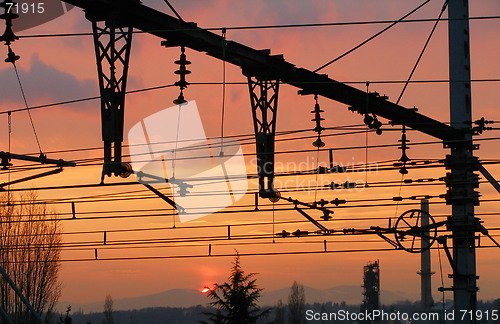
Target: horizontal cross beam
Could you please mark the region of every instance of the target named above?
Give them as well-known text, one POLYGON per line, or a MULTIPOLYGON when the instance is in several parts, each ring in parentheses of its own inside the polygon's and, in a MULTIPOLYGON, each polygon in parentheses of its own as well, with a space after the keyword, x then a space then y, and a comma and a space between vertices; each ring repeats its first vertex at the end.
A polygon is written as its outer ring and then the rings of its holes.
POLYGON ((198 27, 193 23, 185 22, 161 12, 143 5, 139 1, 131 0, 62 0, 68 3, 84 9, 88 15, 97 12, 101 15, 110 15, 127 25, 167 40, 170 45, 175 46, 182 45, 197 51, 204 52, 213 57, 241 67, 246 76, 278 80, 301 89, 303 94, 317 94, 349 106, 353 111, 373 113, 387 119, 393 123, 404 125, 416 130, 447 142, 459 141, 464 139, 464 131, 455 128, 419 113, 413 109, 409 109, 391 102, 382 97, 371 95, 368 101, 366 92, 332 79, 325 75, 301 68, 285 61, 281 55, 270 55, 270 50, 257 50, 233 41, 225 41, 223 37, 214 33, 198 27))

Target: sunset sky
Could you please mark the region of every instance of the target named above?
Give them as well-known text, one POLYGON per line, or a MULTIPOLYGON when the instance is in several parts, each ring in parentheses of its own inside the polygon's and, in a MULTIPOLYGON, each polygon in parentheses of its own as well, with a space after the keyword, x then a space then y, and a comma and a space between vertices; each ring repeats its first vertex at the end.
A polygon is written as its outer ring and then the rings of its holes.
MULTIPOLYGON (((187 223, 174 222, 173 208, 138 183, 97 188, 39 190, 39 198, 63 217, 64 237, 63 260, 60 278, 63 286, 61 301, 79 303, 103 301, 108 292, 115 299, 152 294, 175 288, 199 289, 227 279, 232 257, 205 257, 212 243, 212 254, 252 254, 323 251, 323 241, 327 240, 328 251, 391 249, 390 245, 377 236, 313 236, 305 238, 270 238, 273 232, 302 230, 315 231, 315 227, 296 211, 277 211, 294 205, 282 200, 275 204, 275 211, 236 212, 253 210, 254 197, 251 193, 221 212, 187 223), (212 240, 227 235, 227 225, 242 225, 232 227, 232 236, 268 236, 254 239, 212 240), (101 259, 131 258, 127 260, 92 261, 96 247, 101 259), (78 220, 71 220, 71 202, 75 202, 78 220), (103 245, 104 231, 109 244, 103 245), (111 244, 126 241, 133 244, 111 244)), ((228 28, 227 39, 258 49, 269 49, 299 67, 313 70, 350 49, 388 25, 381 24, 255 29, 234 29, 228 27, 397 20, 424 1, 360 0, 186 1, 170 0, 185 21, 193 21, 203 28, 228 28)), ((325 149, 333 148, 335 163, 345 166, 364 165, 366 157, 373 166, 373 171, 339 174, 277 177, 276 186, 285 196, 311 203, 317 200, 346 199, 348 204, 337 207, 329 205, 335 213, 332 221, 322 223, 330 229, 384 227, 406 210, 418 207, 418 200, 403 200, 398 207, 391 197, 436 196, 447 192, 443 182, 436 181, 424 186, 400 185, 401 175, 397 169, 380 171, 401 157, 397 144, 402 133, 382 118, 384 133, 379 136, 374 133, 365 136, 362 116, 350 112, 345 105, 320 97, 324 127, 340 127, 324 132, 325 149), (371 189, 286 191, 296 187, 315 187, 347 181, 375 183, 371 189), (366 144, 392 146, 365 149, 366 144)), ((12 48, 21 58, 17 65, 29 105, 36 106, 99 96, 92 36, 32 37, 25 36, 92 32, 81 9, 75 8, 57 19, 18 33, 21 39, 13 43, 12 48)), ((314 288, 329 288, 342 285, 361 286, 363 266, 370 261, 381 260, 381 290, 405 290, 410 298, 419 298, 420 255, 395 250, 370 252, 291 254, 268 256, 242 256, 243 270, 257 273, 258 284, 267 290, 289 287, 295 281, 314 288)), ((51 106, 30 111, 42 149, 50 158, 76 161, 78 165, 59 174, 15 185, 11 189, 98 184, 101 176, 102 149, 99 100, 88 100, 77 103, 51 106)), ((391 101, 396 101, 403 86, 402 82, 383 82, 406 80, 431 30, 433 22, 400 23, 371 42, 321 71, 332 78, 365 90, 365 81, 370 81, 369 91, 387 95, 391 101)), ((304 151, 300 153, 276 154, 278 171, 310 170, 328 162, 328 151, 314 152, 313 96, 297 96, 297 88, 284 84, 280 90, 277 132, 307 130, 279 135, 276 152, 304 151)), ((500 83, 500 19, 479 19, 470 21, 472 80, 497 79, 472 83, 473 118, 499 121, 500 83)), ((222 84, 198 85, 193 83, 222 83, 223 63, 202 53, 186 49, 187 59, 192 62, 187 80, 192 83, 184 92, 186 99, 196 101, 207 138, 219 137, 221 132, 222 84)), ((128 91, 171 84, 179 79, 174 73, 180 49, 160 47, 160 39, 147 34, 135 34, 133 40, 129 74, 128 91)), ((240 68, 227 64, 226 81, 232 83, 226 86, 224 136, 253 135, 253 128, 248 89, 240 68)), ((447 82, 420 82, 410 84, 400 103, 404 107, 417 107, 421 113, 444 122, 449 121, 449 95, 447 82)), ((178 87, 127 94, 125 109, 125 160, 130 161, 127 138, 128 131, 144 118, 173 106, 172 102, 178 95, 178 87)), ((412 146, 407 155, 413 160, 433 161, 434 168, 410 169, 405 179, 442 178, 446 172, 440 161, 448 152, 437 139, 409 130, 410 144, 428 143, 412 146)), ((447 23, 441 21, 413 78, 420 80, 448 80, 447 23)), ((0 151, 8 151, 8 111, 24 108, 24 104, 13 68, 10 64, 1 64, 0 74, 0 151)), ((477 250, 478 298, 486 300, 500 297, 500 251, 497 247, 477 250)), ((38 150, 27 111, 12 112, 11 153, 36 155, 38 150)), ((489 183, 483 183, 479 189, 485 202, 475 210, 487 229, 500 228, 498 194, 489 183)), ((483 161, 500 161, 498 130, 490 130, 475 138, 482 147, 474 153, 483 161)), ((470 17, 500 16, 500 1, 482 0, 470 2, 470 17)), ((254 145, 251 136, 240 137, 248 174, 255 174, 254 145)), ((445 0, 433 0, 409 18, 437 18, 445 0)), ((430 212, 439 221, 452 212, 442 198, 431 198, 430 212)), ((441 298, 436 288, 441 286, 438 251, 434 248, 432 255, 434 297, 441 298)), ((451 269, 441 248, 441 256, 445 286, 451 286, 451 269)), ((159 0, 143 0, 144 4, 171 14, 164 2, 159 0)), ((105 178, 108 185, 137 181, 132 176, 128 178, 105 178)), ((12 180, 41 172, 32 170, 11 173, 12 180)), ((485 166, 495 177, 500 178, 500 166, 494 164, 485 166)), ((257 181, 249 180, 249 191, 255 192, 257 181)), ((8 172, 0 171, 1 182, 7 182, 8 172)), ((260 199, 259 203, 272 210, 269 200, 260 199)), ((306 210, 316 220, 322 212, 306 210)), ((481 245, 493 245, 487 238, 481 237, 481 245)), ((19 160, 13 166, 24 165, 19 160)))

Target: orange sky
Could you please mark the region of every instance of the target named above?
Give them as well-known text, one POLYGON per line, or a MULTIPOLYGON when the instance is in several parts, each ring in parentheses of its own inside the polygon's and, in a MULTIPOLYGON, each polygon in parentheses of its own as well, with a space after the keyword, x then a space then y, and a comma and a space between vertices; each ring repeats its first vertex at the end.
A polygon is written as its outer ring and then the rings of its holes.
MULTIPOLYGON (((80 303, 103 300, 108 292, 114 299, 150 294, 176 288, 199 288, 227 278, 231 258, 210 258, 110 261, 64 262, 62 267, 63 301, 80 303)), ((248 272, 258 272, 259 286, 270 290, 290 286, 294 280, 311 287, 326 288, 342 285, 360 286, 362 282, 362 267, 370 260, 381 259, 381 289, 396 290, 408 289, 408 296, 419 296, 419 257, 402 251, 383 252, 243 257, 242 264, 248 272)), ((345 1, 239 1, 171 1, 186 21, 196 21, 200 27, 217 27, 383 20, 398 19, 415 7, 416 3, 390 0, 349 2, 345 1)), ((98 95, 92 38, 84 37, 25 38, 15 42, 13 48, 22 58, 17 64, 29 102, 32 106, 98 95)), ((240 42, 257 49, 271 49, 299 67, 314 69, 371 36, 386 25, 347 26, 228 31, 228 39, 240 42)), ((406 23, 395 27, 372 42, 322 71, 338 81, 406 80, 433 23, 406 23)), ((97 234, 64 235, 65 242, 102 241, 102 231, 143 228, 170 228, 162 230, 108 234, 108 240, 166 238, 225 235, 226 228, 196 230, 182 229, 183 226, 272 222, 272 213, 217 214, 189 223, 173 225, 170 210, 164 216, 64 221, 64 232, 101 231, 97 234)), ((45 152, 96 147, 101 146, 99 102, 95 100, 81 103, 34 110, 32 114, 42 147, 45 152)), ((151 35, 135 35, 130 66, 129 90, 176 82, 177 78, 173 73, 179 49, 160 47, 160 40, 151 35)), ((500 20, 471 21, 472 79, 498 78, 500 74, 500 43, 498 39, 500 20)), ((420 112, 443 121, 449 118, 447 83, 411 84, 401 102, 403 106, 418 107, 420 112)), ((297 88, 282 85, 278 116, 278 131, 314 128, 312 117, 313 98, 297 96, 297 88)), ((171 106, 179 91, 173 88, 128 95, 126 106, 125 132, 141 119, 171 106)), ((253 132, 247 87, 243 85, 227 85, 225 135, 250 134, 253 132)), ((336 229, 351 227, 387 226, 386 218, 398 215, 411 207, 405 206, 363 208, 338 208, 331 226, 336 229), (385 218, 368 221, 343 220, 365 217, 385 218)), ((448 76, 446 23, 441 23, 415 75, 414 80, 445 80, 448 76)), ((185 91, 186 99, 197 101, 207 136, 220 136, 221 86, 192 86, 185 91)), ((317 192, 317 198, 356 200, 445 193, 445 186, 419 187, 395 186, 381 189, 317 192)), ((323 236, 304 239, 277 239, 274 245, 267 239, 260 245, 214 245, 213 254, 233 253, 235 247, 240 253, 323 250, 323 236)), ((500 258, 497 249, 479 249, 478 253, 479 299, 498 299, 500 258)), ((195 255, 207 253, 209 241, 199 245, 142 249, 134 248, 114 250, 100 245, 99 257, 129 257, 195 255)), ((20 188, 76 184, 98 183, 101 171, 100 165, 67 169, 61 174, 14 186, 20 188)), ((95 211, 110 211, 109 215, 125 215, 127 209, 156 209, 171 208, 159 199, 77 203, 78 212, 90 212, 87 216, 100 217, 95 211)), ((497 121, 500 94, 497 82, 473 83, 473 116, 497 121)), ((53 21, 18 34, 22 35, 87 32, 91 29, 79 8, 53 21)), ((203 54, 187 50, 188 59, 193 62, 189 82, 220 82, 222 78, 222 63, 203 54)), ((23 104, 12 67, 6 64, 0 66, 0 112, 21 108, 23 104)), ((13 113, 12 153, 35 153, 37 149, 26 112, 13 113)), ((101 194, 115 194, 144 189, 139 185, 89 189, 40 191, 40 200, 86 197, 101 194)), ((344 105, 320 98, 325 126, 362 124, 362 117, 349 112, 344 105)), ((381 238, 369 237, 371 243, 355 243, 356 237, 328 238, 330 249, 390 248, 381 238)), ((412 147, 408 153, 411 159, 442 159, 448 152, 439 144, 412 147)), ((365 145, 365 135, 326 137, 327 149, 365 145)), ((471 16, 500 15, 500 4, 495 0, 483 0, 471 3, 471 16)), ((364 162, 365 150, 335 150, 335 161, 343 164, 364 162)), ((395 147, 369 151, 369 161, 397 160, 402 152, 395 147)), ((278 163, 309 161, 307 168, 315 168, 316 153, 277 156, 278 163)), ((48 157, 72 160, 101 157, 100 150, 52 154, 48 157)), ((497 140, 482 142, 477 155, 482 159, 498 159, 497 140)), ((371 84, 370 89, 397 100, 402 84, 371 84)), ((442 1, 433 1, 411 18, 436 18, 442 5, 442 1)), ((399 181, 402 176, 396 170, 369 173, 368 181, 399 181)), ((387 131, 381 136, 369 135, 369 144, 396 144, 400 133, 387 131)), ((444 176, 444 169, 410 170, 407 178, 414 179, 444 176)), ((312 149, 311 140, 279 142, 276 150, 312 149)), ((63 250, 63 259, 93 258, 93 246, 84 250, 63 250)), ((271 225, 233 229, 235 235, 272 233, 271 225)), ((7 151, 7 114, 0 116, 0 150, 7 151)), ((446 215, 451 211, 440 199, 434 199, 430 214, 446 215)), ((227 65, 227 81, 245 82, 238 68, 227 65)), ((275 212, 276 221, 303 220, 297 212, 275 212)), ((275 231, 303 229, 314 230, 313 224, 276 225, 275 231)), ((433 288, 440 286, 437 251, 433 251, 433 288)), ((479 187, 484 199, 497 199, 498 195, 488 183, 479 187)), ((65 218, 72 209, 68 201, 52 206, 65 218)), ((477 208, 478 213, 497 213, 496 204, 489 202, 477 208)), ((487 228, 500 226, 496 216, 481 216, 487 228)), ((324 183, 346 181, 346 175, 328 175, 321 179, 324 183)), ((431 137, 409 132, 411 142, 434 141, 431 137)), ((451 286, 449 264, 443 260, 445 286, 451 286)), ((168 11, 163 2, 150 0, 143 3, 168 11)), ((107 183, 133 181, 132 177, 106 179, 107 183)), ((349 180, 365 180, 365 174, 349 174, 349 180)), ((294 197, 313 202, 314 196, 301 193, 294 197)), ((500 178, 500 167, 489 166, 490 172, 500 178)), ((236 204, 253 204, 253 197, 247 197, 236 204)), ((245 145, 244 153, 254 153, 253 145, 245 145)), ((497 131, 490 131, 480 138, 495 137, 497 131)), ((327 153, 321 153, 318 160, 327 162, 327 153)), ((313 176, 293 180, 314 180, 313 176)), ((1 182, 8 176, 3 172, 1 182)), ((309 132, 298 135, 315 135, 309 132)))

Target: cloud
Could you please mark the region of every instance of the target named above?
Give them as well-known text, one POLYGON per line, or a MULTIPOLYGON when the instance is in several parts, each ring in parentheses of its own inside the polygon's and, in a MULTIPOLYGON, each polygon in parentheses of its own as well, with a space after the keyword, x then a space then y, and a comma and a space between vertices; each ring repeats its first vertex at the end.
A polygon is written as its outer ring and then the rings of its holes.
MULTIPOLYGON (((97 81, 89 79, 80 79, 70 73, 60 70, 41 61, 37 54, 35 54, 31 57, 30 68, 26 68, 22 60, 18 62, 18 70, 23 87, 29 103, 33 104, 38 103, 56 102, 96 96, 98 93, 97 81)), ((0 96, 4 102, 22 102, 22 99, 18 82, 12 69, 4 69, 0 70, 0 80, 2 80, 2 85, 0 88, 0 96)), ((74 64, 79 64, 76 60, 74 64)))
POLYGON ((314 23, 321 21, 326 14, 332 18, 336 16, 336 6, 333 2, 318 0, 307 1, 297 0, 290 1, 288 0, 276 0, 268 1, 260 1, 260 5, 256 6, 253 1, 249 7, 249 10, 258 12, 258 17, 262 17, 265 23, 280 24, 314 23))

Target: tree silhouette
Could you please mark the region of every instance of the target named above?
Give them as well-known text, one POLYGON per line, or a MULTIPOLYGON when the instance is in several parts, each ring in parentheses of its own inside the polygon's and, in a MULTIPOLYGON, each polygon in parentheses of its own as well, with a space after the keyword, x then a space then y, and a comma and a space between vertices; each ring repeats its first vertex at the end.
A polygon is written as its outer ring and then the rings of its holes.
POLYGON ((208 297, 215 300, 209 304, 216 309, 211 312, 205 312, 209 317, 208 322, 202 321, 199 323, 232 324, 252 324, 256 323, 258 319, 268 314, 269 310, 261 310, 257 303, 263 289, 257 287, 255 277, 256 273, 245 274, 241 267, 239 254, 237 252, 228 281, 221 284, 215 284, 213 288, 209 291, 208 297))
POLYGON ((280 299, 276 305, 274 311, 275 316, 274 317, 273 324, 285 324, 286 322, 286 311, 285 313, 286 308, 283 304, 282 300, 280 299))
MULTIPOLYGON (((62 235, 60 223, 54 212, 49 211, 45 205, 37 202, 37 194, 33 191, 21 197, 20 201, 13 201, 12 197, 8 194, 0 198, 0 265, 30 303, 39 314, 44 314, 48 323, 54 307, 60 295, 61 288, 58 282, 58 275, 60 267, 60 256, 62 235)), ((5 280, 0 278, 0 305, 14 322, 26 324, 37 323, 36 320, 5 280)))
POLYGON ((289 319, 291 324, 300 324, 304 323, 305 313, 305 294, 303 285, 299 285, 295 280, 291 288, 290 294, 288 298, 288 307, 289 319))
POLYGON ((104 308, 104 319, 103 323, 106 324, 114 324, 113 311, 113 300, 111 295, 109 294, 107 294, 105 299, 104 308))

